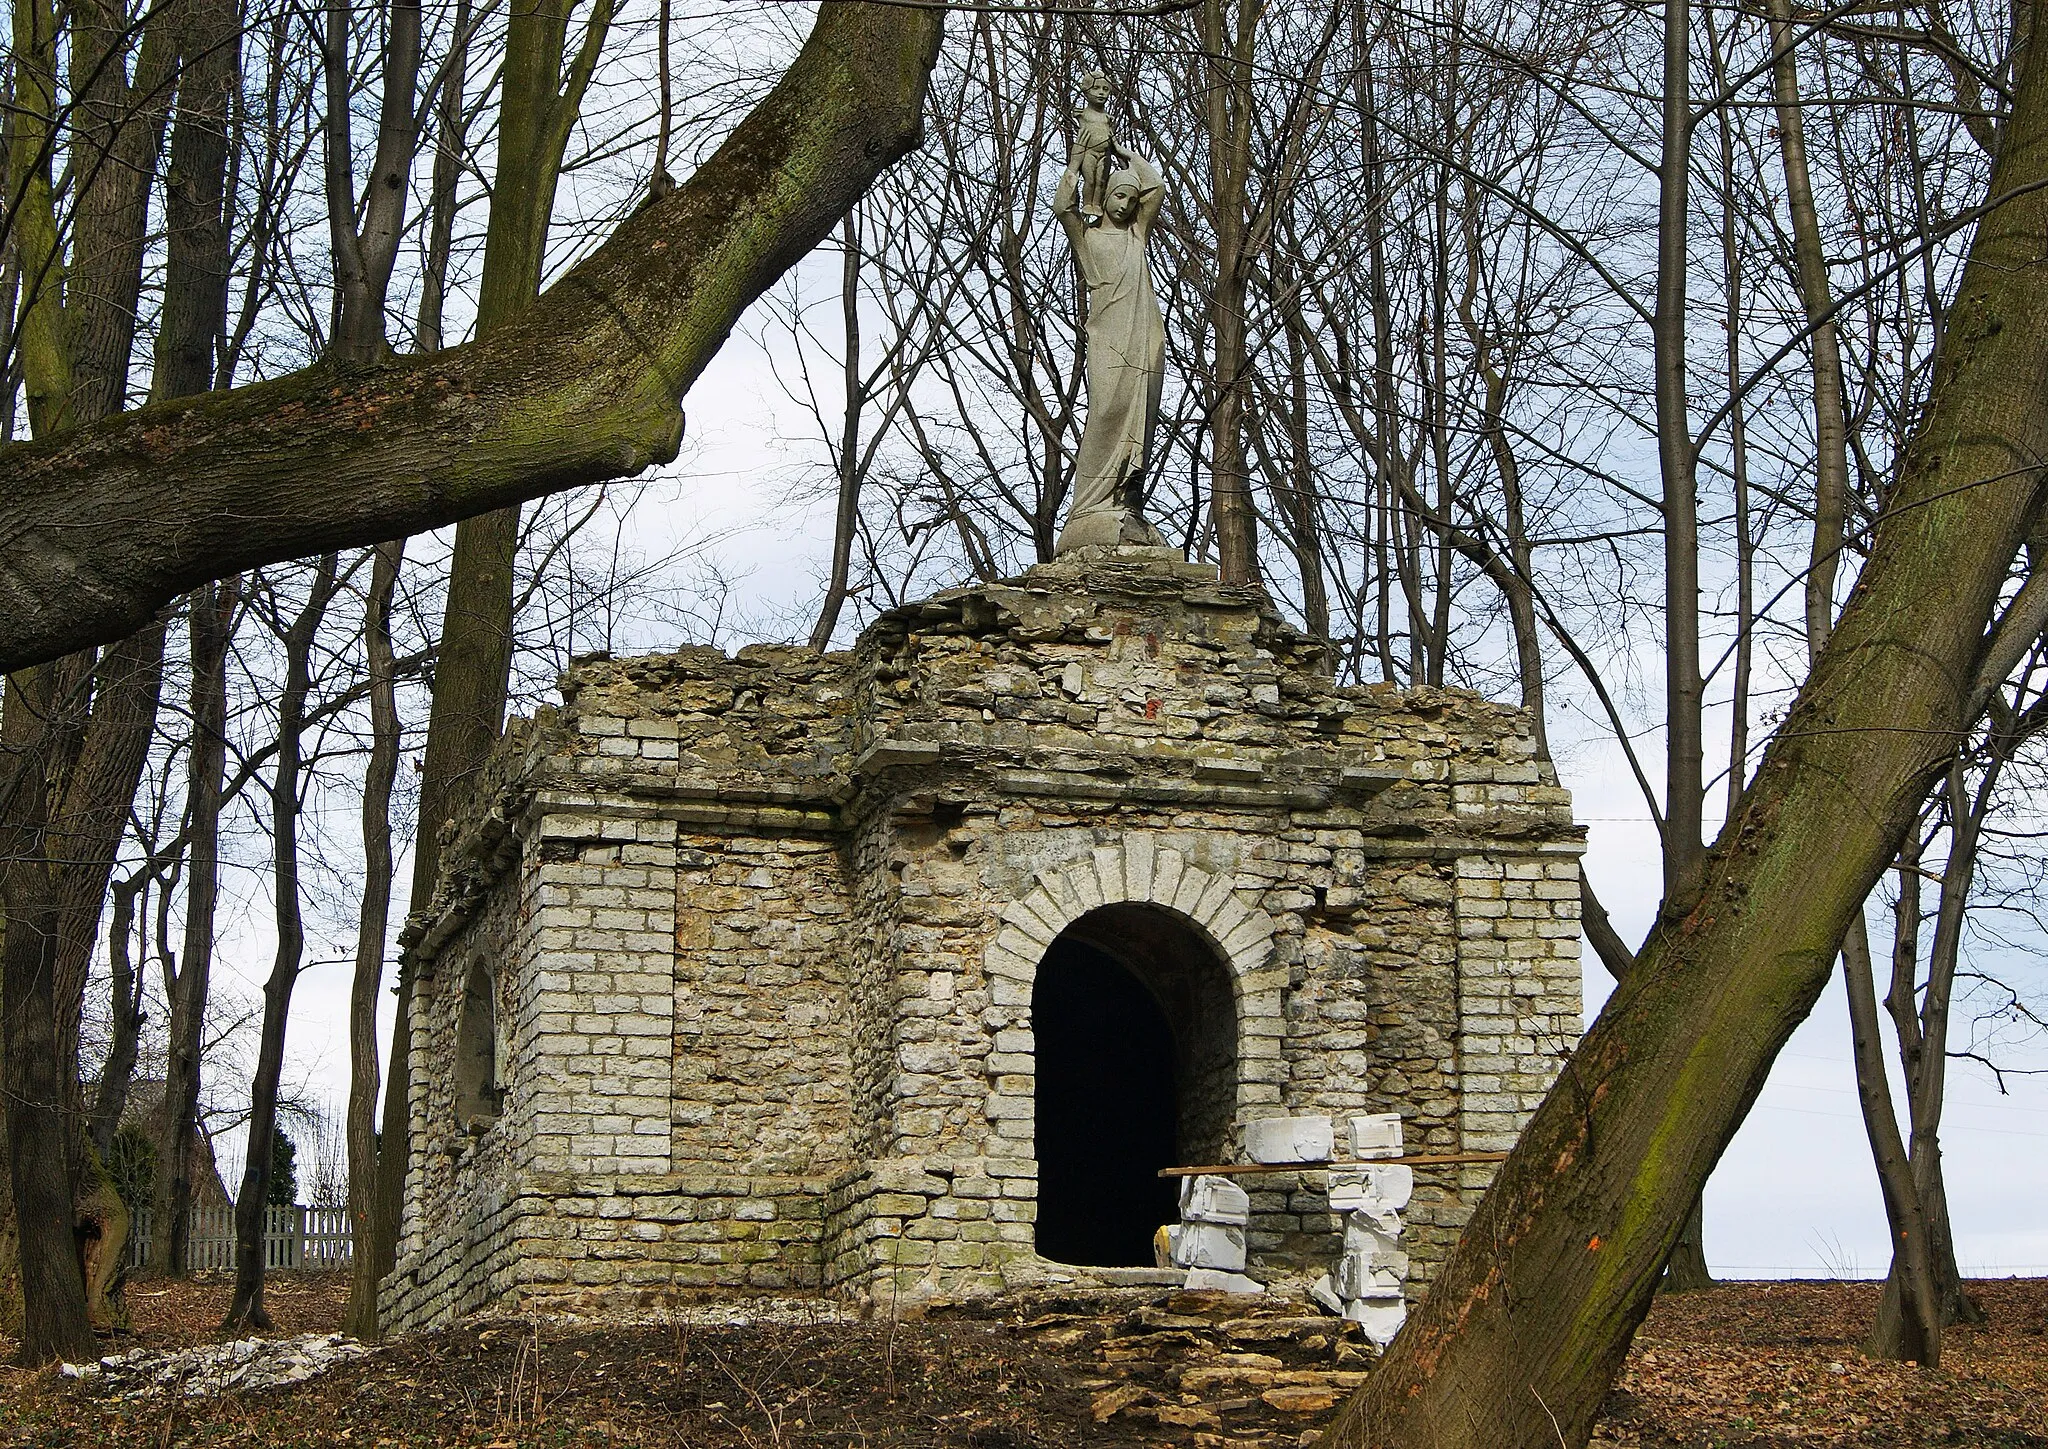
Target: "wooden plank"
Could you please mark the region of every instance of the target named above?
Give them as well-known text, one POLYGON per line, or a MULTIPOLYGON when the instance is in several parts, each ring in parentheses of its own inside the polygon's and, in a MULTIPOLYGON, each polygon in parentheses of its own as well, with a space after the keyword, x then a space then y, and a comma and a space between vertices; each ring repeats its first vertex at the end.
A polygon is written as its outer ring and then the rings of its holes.
POLYGON ((1189 1177, 1199 1175, 1236 1176, 1296 1172, 1354 1171, 1371 1167, 1398 1165, 1428 1166, 1497 1163, 1507 1159, 1506 1152, 1473 1152, 1448 1154, 1418 1154, 1363 1160, 1334 1160, 1273 1164, 1243 1164, 1168 1168, 1160 1170, 1157 1175, 1162 1178, 1189 1177))

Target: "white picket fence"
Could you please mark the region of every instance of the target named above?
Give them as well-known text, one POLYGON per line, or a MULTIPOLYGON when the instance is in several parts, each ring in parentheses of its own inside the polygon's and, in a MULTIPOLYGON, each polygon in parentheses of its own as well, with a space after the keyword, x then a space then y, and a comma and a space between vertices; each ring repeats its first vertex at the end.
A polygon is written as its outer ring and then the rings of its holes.
MULTIPOLYGON (((272 1206, 265 1209, 264 1245, 266 1269, 330 1270, 348 1266, 352 1255, 352 1237, 346 1209, 297 1206, 272 1206)), ((233 1269, 235 1261, 236 1235, 232 1206, 191 1209, 187 1264, 190 1269, 233 1269)), ((149 1265, 153 1249, 152 1214, 146 1208, 132 1215, 126 1258, 131 1271, 149 1265)))

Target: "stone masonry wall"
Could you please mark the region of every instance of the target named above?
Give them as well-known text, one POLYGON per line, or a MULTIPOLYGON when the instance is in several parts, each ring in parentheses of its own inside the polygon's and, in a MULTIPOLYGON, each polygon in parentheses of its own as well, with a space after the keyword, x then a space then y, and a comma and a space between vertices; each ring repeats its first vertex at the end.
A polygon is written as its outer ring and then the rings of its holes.
POLYGON ((398 1271, 382 1288, 386 1319, 407 1326, 476 1311, 516 1288, 518 1264, 519 1160, 530 1136, 534 1105, 526 1064, 532 1015, 524 958, 532 942, 523 929, 523 895, 531 874, 515 859, 484 907, 468 924, 456 948, 417 965, 410 1017, 411 1040, 421 1059, 453 1062, 465 979, 473 959, 492 965, 499 1027, 510 1048, 504 1103, 496 1122, 477 1135, 459 1120, 454 1081, 447 1073, 413 1072, 409 1100, 413 1127, 406 1200, 418 1207, 403 1219, 398 1271))
POLYGON ((692 831, 680 843, 674 883, 676 914, 673 1153, 679 1171, 688 1163, 727 1173, 813 1175, 843 1172, 854 1163, 849 1005, 842 940, 848 904, 837 848, 832 841, 801 838, 761 839, 692 831))
MULTIPOLYGON (((1466 856, 1457 861, 1457 904, 1460 939, 1460 1124, 1463 1147, 1476 1151, 1509 1150, 1582 1032, 1578 861, 1561 854, 1546 856, 1466 856)), ((1491 1169, 1466 1168, 1463 1184, 1472 1203, 1491 1177, 1491 1169)))
MULTIPOLYGON (((421 1141, 450 1142, 430 1041, 454 1008, 465 953, 502 952, 519 1021, 504 1114, 465 1155, 414 1154, 401 1316, 422 1325, 501 1293, 532 1306, 614 1308, 704 1289, 823 1287, 880 1296, 993 1292, 1037 1282, 1128 1281, 1151 1270, 1078 1270, 1038 1258, 1033 980, 1046 948, 1067 930, 1128 963, 1172 1015, 1227 1001, 1236 1028, 1219 1039, 1180 1019, 1174 1030, 1211 1056, 1183 1086, 1183 1122, 1223 1121, 1228 1155, 1244 1122, 1284 1112, 1400 1111, 1414 1150, 1492 1147, 1512 1138, 1578 1032, 1577 863, 1580 835, 1521 714, 1457 691, 1337 687, 1319 671, 1318 646, 1283 627, 1255 592, 1217 587, 1206 571, 1144 555, 1045 566, 1012 585, 977 585, 883 616, 850 655, 767 648, 580 663, 563 682, 564 706, 514 730, 458 819, 437 909, 407 928, 422 987, 415 1127, 421 1141), (496 1227, 485 1251, 450 1248, 443 1210, 473 1199, 496 1227)), ((1310 1277, 1337 1251, 1321 1173, 1253 1177, 1255 1272, 1310 1277)), ((1468 1214, 1486 1173, 1422 1170, 1408 1218, 1415 1283, 1425 1283, 1468 1214)))

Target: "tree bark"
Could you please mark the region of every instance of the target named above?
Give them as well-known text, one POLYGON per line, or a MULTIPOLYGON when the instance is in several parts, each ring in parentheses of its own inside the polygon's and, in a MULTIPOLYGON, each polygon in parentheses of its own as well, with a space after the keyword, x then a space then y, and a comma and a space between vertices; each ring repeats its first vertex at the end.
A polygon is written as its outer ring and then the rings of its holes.
POLYGON ((73 1230, 73 1189, 80 1137, 73 1114, 76 1075, 66 1075, 58 1038, 59 992, 57 984, 59 913, 42 837, 49 824, 48 753, 54 732, 45 723, 55 703, 53 668, 10 676, 0 714, 0 743, 8 758, 0 811, 0 908, 5 910, 5 936, 0 938, 0 1067, 5 1073, 4 1105, 9 1173, 23 1307, 19 1359, 32 1367, 57 1359, 85 1361, 94 1354, 83 1268, 73 1230))
POLYGON ((1327 1436, 1331 1445, 1511 1449, 1584 1444, 1691 1203, 1765 1081, 1773 1059, 1824 988, 1850 920, 1894 854, 1962 730, 1993 607, 2038 511, 2041 459, 2048 456, 2048 292, 2036 280, 2048 263, 2048 62, 2028 54, 1990 189, 1995 200, 1972 243, 1929 397, 1859 582, 1750 787, 1683 897, 1666 900, 1650 939, 1523 1134, 1417 1314, 1327 1436))
MULTIPOLYGON (((568 23, 574 0, 540 0, 509 15, 499 120, 496 184, 486 235, 477 324, 480 340, 503 332, 531 309, 537 297, 564 148, 610 23, 613 0, 598 0, 573 60, 568 57, 568 23)), ((514 581, 520 511, 517 503, 457 524, 421 772, 411 911, 426 910, 438 880, 439 832, 454 794, 486 758, 502 727, 513 647, 514 581)), ((393 1048, 388 1064, 373 1211, 363 1249, 368 1271, 380 1281, 394 1267, 410 1141, 410 977, 400 974, 393 1048)))
MULTIPOLYGON (((371 746, 365 773, 361 820, 364 857, 363 893, 350 1001, 350 1087, 346 1123, 350 1223, 357 1242, 368 1243, 377 1183, 376 1107, 379 1079, 376 1004, 384 970, 394 870, 390 806, 402 745, 396 702, 390 615, 404 544, 395 542, 378 548, 365 607, 364 631, 371 721, 371 746)), ((373 1338, 377 1330, 377 1274, 370 1252, 354 1254, 346 1326, 357 1338, 373 1338)))
MULTIPOLYGON (((502 727, 512 640, 513 589, 512 566, 519 531, 517 506, 464 521, 457 529, 421 770, 410 901, 412 913, 429 907, 438 877, 439 831, 453 795, 486 758, 502 727)), ((410 1143, 410 1009, 414 983, 402 967, 396 995, 393 1037, 385 1076, 370 1231, 358 1245, 369 1275, 379 1282, 395 1267, 410 1143)))
POLYGON ((234 0, 183 0, 178 9, 180 70, 165 192, 166 262, 151 393, 152 400, 178 399, 208 392, 214 386, 216 345, 225 330, 231 260, 226 185, 228 167, 230 107, 240 80, 240 20, 234 0))
POLYGON ((1805 586, 1806 625, 1810 652, 1825 642, 1833 618, 1834 589, 1844 537, 1844 512, 1848 486, 1847 427, 1842 363, 1832 315, 1833 301, 1807 160, 1804 123, 1794 48, 1797 40, 1790 0, 1770 0, 1769 34, 1772 47, 1772 77, 1781 159, 1794 243, 1796 278, 1811 340, 1816 450, 1814 521, 1805 586))
POLYGON ((73 364, 63 315, 65 270, 51 162, 59 147, 60 106, 57 87, 59 36, 58 18, 48 0, 16 0, 11 16, 13 105, 7 118, 10 142, 9 244, 18 268, 20 296, 12 340, 20 368, 31 435, 38 439, 53 437, 72 425, 73 364))
POLYGON ((859 284, 862 253, 856 214, 850 212, 842 226, 841 322, 843 339, 842 370, 843 391, 840 435, 836 445, 836 498, 833 548, 825 594, 808 640, 810 647, 821 652, 828 649, 849 589, 852 552, 859 520, 860 500, 865 473, 860 454, 860 426, 867 395, 861 371, 861 338, 859 312, 859 284))
POLYGON ((826 4, 792 69, 693 177, 661 203, 644 208, 516 322, 463 349, 361 369, 332 364, 203 399, 154 405, 62 439, 0 449, 0 624, 0 668, 16 668, 131 631, 176 593, 251 565, 382 541, 572 487, 629 474, 673 455, 681 433, 677 403, 751 301, 828 232, 878 173, 918 141, 922 100, 943 24, 939 12, 838 1, 826 4))
MULTIPOLYGON (((1884 1004, 1895 1027, 1906 1086, 1908 1137, 1901 1148, 1880 1050, 1858 1053, 1859 1088, 1866 1071, 1880 1074, 1877 1092, 1864 1088, 1866 1124, 1879 1162, 1894 1250, 1868 1351, 1875 1356, 1939 1365, 1945 1326, 1960 1321, 1982 1322, 1982 1312, 1966 1292, 1956 1261, 1947 1209, 1939 1131, 1944 1102, 1949 1012, 1982 833, 2009 745, 1994 728, 1989 743, 1990 758, 1974 791, 1969 784, 1966 753, 1959 750, 1949 766, 1945 792, 1950 843, 1940 878, 1936 920, 1923 980, 1919 967, 1920 909, 1919 842, 1914 839, 1901 857, 1891 984, 1884 1004), (1873 1096, 1884 1114, 1881 1122, 1871 1122, 1873 1096)), ((1855 1003, 1868 1017, 1874 1042, 1877 1011, 1875 1001, 1855 1003)), ((1866 994, 1871 974, 1866 950, 1861 973, 1866 994)))
POLYGON ((191 708, 192 734, 187 763, 188 855, 184 936, 175 978, 167 982, 169 1016, 163 1115, 164 1131, 153 1203, 152 1266, 174 1275, 187 1270, 194 1142, 198 1129, 200 1062, 214 938, 213 926, 218 894, 219 825, 226 744, 226 655, 239 602, 240 580, 232 579, 195 591, 190 604, 191 708))
POLYGON ((1704 1252, 1704 1223, 1703 1200, 1696 1198, 1669 1255, 1659 1286, 1661 1291, 1672 1293, 1692 1292, 1712 1287, 1715 1283, 1704 1252))
MULTIPOLYGON (((163 401, 207 392, 213 385, 216 341, 224 330, 230 262, 226 192, 229 105, 239 76, 239 22, 231 0, 188 0, 179 13, 179 53, 185 62, 179 80, 166 189, 165 291, 154 362, 152 397, 163 401)), ((236 581, 196 591, 189 601, 193 714, 187 789, 192 826, 183 962, 169 991, 170 1019, 163 1122, 166 1130, 153 1205, 153 1250, 161 1244, 160 1268, 177 1275, 186 1271, 205 1011, 208 1000, 218 882, 219 817, 226 742, 226 654, 240 592, 236 581)))
MULTIPOLYGON (((15 257, 27 262, 34 283, 22 340, 26 391, 44 400, 31 421, 49 435, 124 407, 143 257, 148 188, 161 142, 165 107, 159 91, 170 65, 169 27, 156 12, 137 30, 124 13, 92 1, 65 9, 72 94, 66 121, 71 254, 64 258, 48 171, 56 123, 56 16, 32 1, 14 14, 18 80, 30 109, 9 118, 10 146, 29 144, 33 153, 9 157, 27 184, 9 195, 15 257), (129 51, 136 50, 136 84, 127 82, 129 51)), ((154 725, 164 644, 162 625, 154 621, 100 655, 88 650, 25 674, 9 688, 29 713, 15 724, 34 744, 11 763, 43 772, 39 781, 17 780, 7 799, 32 808, 34 818, 7 822, 8 839, 37 858, 19 860, 9 888, 9 913, 55 927, 46 974, 34 977, 38 999, 23 1010, 48 1011, 56 1058, 50 1069, 67 1086, 61 1102, 24 1085, 15 1092, 18 1116, 57 1111, 63 1118, 9 1139, 28 1152, 54 1133, 82 1133, 85 1119, 77 1085, 79 1020, 106 888, 154 725)), ((71 1174, 73 1238, 61 1250, 82 1256, 84 1311, 93 1325, 111 1328, 120 1310, 111 1300, 128 1226, 127 1212, 107 1183, 96 1153, 80 1139, 61 1163, 71 1174)), ((26 1291, 68 1291, 72 1276, 25 1264, 19 1281, 26 1291)), ((29 1322, 68 1322, 71 1307, 23 1306, 29 1322)), ((15 1241, 21 1251, 55 1250, 58 1238, 33 1236, 15 1241)))
POLYGON ((1852 919, 1842 950, 1843 972, 1852 1030, 1852 1046, 1860 1109, 1878 1173, 1880 1189, 1893 1243, 1893 1259, 1870 1348, 1877 1356, 1939 1364, 1943 1328, 1932 1269, 1931 1242, 1906 1146, 1900 1135, 1885 1069, 1867 930, 1860 919, 1852 919))
POLYGON ((136 900, 148 878, 139 872, 130 879, 116 884, 110 893, 111 910, 107 932, 109 975, 110 1032, 107 1054, 94 1095, 88 1130, 96 1150, 103 1158, 111 1146, 125 1107, 138 1055, 142 1012, 140 990, 142 975, 136 968, 131 944, 135 931, 136 900))
POLYGON ((386 351, 386 307, 389 283, 403 233, 408 175, 419 142, 415 95, 421 63, 421 14, 419 0, 390 0, 387 10, 377 139, 358 230, 350 115, 353 93, 348 62, 352 5, 341 0, 328 6, 322 59, 325 84, 325 182, 339 315, 331 344, 335 357, 358 362, 373 362, 386 351))
MULTIPOLYGON (((1702 862, 1704 815, 1703 679, 1699 637, 1699 551, 1696 457, 1687 404, 1687 337, 1688 217, 1692 120, 1690 100, 1690 7, 1686 0, 1664 0, 1663 141, 1660 161, 1657 284, 1653 332, 1656 426, 1662 490, 1665 585, 1664 633, 1667 744, 1663 862, 1666 899, 1683 892, 1702 862)), ((1712 1285, 1704 1254, 1703 1204, 1696 1195, 1667 1261, 1664 1286, 1681 1291, 1712 1285)))
POLYGON ((447 277, 457 208, 457 186, 461 177, 466 117, 464 106, 471 7, 470 0, 457 0, 452 27, 454 38, 436 99, 436 131, 428 206, 426 251, 421 270, 419 308, 416 327, 416 348, 423 354, 442 351, 447 277))
POLYGON ((161 154, 177 43, 167 5, 143 22, 139 40, 126 6, 101 0, 82 0, 69 6, 73 111, 82 143, 78 205, 73 221, 73 246, 64 320, 74 358, 72 403, 77 421, 93 422, 125 409, 143 268, 149 196, 161 154), (135 49, 133 82, 129 82, 127 55, 135 49))
POLYGON ((1228 0, 1205 0, 1198 14, 1198 32, 1203 58, 1211 196, 1216 252, 1209 322, 1212 351, 1209 361, 1208 410, 1212 515, 1223 582, 1248 584, 1259 580, 1257 530, 1243 436, 1248 347, 1246 305, 1248 276, 1247 215, 1253 105, 1249 93, 1254 45, 1261 6, 1239 0, 1233 22, 1228 0))
POLYGON ((1666 899, 1678 893, 1699 864, 1703 847, 1703 683, 1700 658, 1696 457, 1687 408, 1686 306, 1688 267, 1687 231, 1692 125, 1690 102, 1690 9, 1687 0, 1664 0, 1663 135, 1660 165, 1656 303, 1652 326, 1656 428, 1662 492, 1665 588, 1664 629, 1667 747, 1663 860, 1666 899))

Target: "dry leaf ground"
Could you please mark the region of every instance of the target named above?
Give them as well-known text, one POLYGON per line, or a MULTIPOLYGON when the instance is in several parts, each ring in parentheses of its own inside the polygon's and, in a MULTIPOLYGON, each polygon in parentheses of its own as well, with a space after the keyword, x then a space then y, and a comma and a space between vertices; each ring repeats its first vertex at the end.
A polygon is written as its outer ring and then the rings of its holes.
MULTIPOLYGON (((1198 1449, 1292 1449, 1310 1442, 1370 1360, 1360 1344, 1295 1306, 1270 1304, 1249 1316, 1241 1300, 1179 1294, 1167 1300, 1033 1300, 898 1323, 850 1318, 830 1304, 783 1305, 774 1322, 597 1330, 487 1322, 401 1342, 295 1389, 185 1401, 108 1398, 46 1373, 0 1370, 0 1445, 39 1449, 103 1445, 525 1449, 661 1446, 665 1449, 1019 1449, 1172 1444, 1198 1449)), ((1991 1323, 1954 1334, 1949 1361, 1938 1373, 1866 1360, 1857 1349, 1876 1307, 1876 1287, 1864 1284, 1737 1284, 1661 1302, 1644 1328, 1594 1442, 1608 1446, 1972 1445, 1993 1449, 2048 1449, 2048 1280, 1976 1284, 1991 1323)), ((115 1347, 205 1343, 227 1300, 225 1281, 138 1285, 130 1299, 137 1333, 115 1347)), ((332 1277, 280 1275, 269 1292, 280 1333, 330 1330, 338 1321, 346 1284, 332 1277)))
POLYGON ((1868 1359, 1859 1351, 1877 1310, 1878 1288, 1866 1283, 1748 1283, 1662 1300, 1638 1336, 1623 1377, 1607 1405, 1595 1444, 1636 1446, 1892 1446, 1952 1444, 1982 1449, 2048 1449, 2048 1279, 1978 1281, 1971 1288, 1990 1318, 1986 1327, 1951 1329, 1939 1371, 1868 1359))

